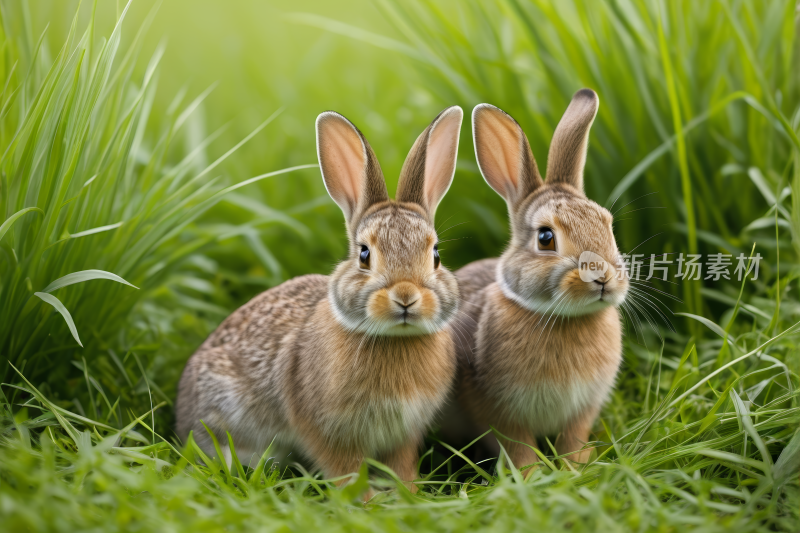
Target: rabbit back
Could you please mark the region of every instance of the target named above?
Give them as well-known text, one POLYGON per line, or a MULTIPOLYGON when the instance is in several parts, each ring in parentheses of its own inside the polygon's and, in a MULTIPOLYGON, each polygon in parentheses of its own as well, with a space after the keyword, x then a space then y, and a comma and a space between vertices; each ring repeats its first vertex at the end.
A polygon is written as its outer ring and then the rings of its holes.
POLYGON ((293 279, 260 294, 229 316, 201 346, 189 361, 180 382, 177 406, 177 427, 179 436, 184 440, 193 429, 195 438, 205 449, 210 445, 210 438, 200 423, 201 418, 215 433, 229 431, 235 436, 237 446, 258 453, 267 447, 275 435, 280 443, 289 445, 295 440, 288 423, 285 387, 293 350, 299 338, 306 330, 309 317, 327 294, 328 277, 320 275, 308 275, 293 279))
MULTIPOLYGON (((485 288, 495 282, 498 258, 488 258, 475 261, 466 265, 455 272, 461 296, 461 302, 458 315, 450 331, 456 353, 457 367, 456 385, 439 418, 442 436, 446 442, 460 448, 471 442, 487 429, 484 424, 480 424, 467 413, 466 408, 470 401, 468 397, 472 392, 475 353, 476 333, 485 301, 485 288)), ((494 451, 490 438, 472 451, 476 459, 485 459, 494 451)))

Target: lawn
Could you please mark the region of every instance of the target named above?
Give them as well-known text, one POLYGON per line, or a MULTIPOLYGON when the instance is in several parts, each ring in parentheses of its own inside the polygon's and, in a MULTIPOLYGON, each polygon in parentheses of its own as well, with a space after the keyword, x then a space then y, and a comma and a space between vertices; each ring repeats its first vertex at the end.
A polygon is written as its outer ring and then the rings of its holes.
MULTIPOLYGON (((302 530, 435 531, 531 529, 549 531, 800 531, 800 287, 800 71, 795 0, 583 0, 355 1, 328 3, 320 0, 224 3, 207 0, 62 2, 1 0, 0 78, 0 522, 6 531, 302 530), (425 443, 416 495, 393 483, 391 474, 369 478, 365 465, 357 482, 340 491, 290 458, 278 463, 267 452, 258 464, 220 464, 174 434, 174 408, 177 381, 188 357, 224 317, 256 294, 297 275, 329 272, 346 253, 342 214, 323 189, 314 149, 314 117, 329 108, 341 112, 362 129, 380 160, 392 192, 404 157, 418 134, 445 106, 494 103, 518 119, 542 168, 553 131, 573 93, 584 86, 600 94, 600 110, 592 130, 586 169, 586 195, 615 212, 615 236, 626 253, 731 255, 730 279, 678 280, 673 260, 667 282, 653 278, 632 291, 625 313, 624 359, 616 387, 594 428, 592 461, 575 466, 550 450, 532 472, 516 470, 503 456, 475 465, 433 432, 425 443), (738 255, 760 257, 758 275, 735 279, 738 255), (370 482, 378 492, 366 505, 360 498, 370 482)), ((463 123, 455 182, 437 212, 443 264, 452 269, 501 252, 509 236, 505 203, 484 182, 475 163, 469 120, 463 123)))

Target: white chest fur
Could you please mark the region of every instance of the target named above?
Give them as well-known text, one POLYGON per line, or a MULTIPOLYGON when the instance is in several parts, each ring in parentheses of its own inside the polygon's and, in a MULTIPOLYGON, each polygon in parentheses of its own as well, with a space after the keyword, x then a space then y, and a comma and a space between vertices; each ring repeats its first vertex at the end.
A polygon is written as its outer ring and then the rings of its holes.
POLYGON ((425 432, 436 415, 442 400, 420 397, 412 399, 375 399, 366 401, 357 408, 347 412, 328 413, 321 420, 324 436, 340 442, 348 442, 369 454, 378 454, 392 450, 408 441, 410 436, 418 436, 425 432))
POLYGON ((607 380, 578 381, 574 380, 563 383, 541 381, 523 386, 517 385, 509 387, 498 395, 498 404, 502 405, 508 420, 529 429, 536 435, 556 435, 572 422, 583 416, 590 414, 594 416, 608 397, 614 383, 614 376, 607 380))

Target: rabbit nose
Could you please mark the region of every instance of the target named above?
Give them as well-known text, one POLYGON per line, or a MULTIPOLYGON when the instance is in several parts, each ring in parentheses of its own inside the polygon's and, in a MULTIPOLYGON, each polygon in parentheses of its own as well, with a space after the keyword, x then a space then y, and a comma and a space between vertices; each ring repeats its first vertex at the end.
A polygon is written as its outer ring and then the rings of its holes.
POLYGON ((400 282, 393 286, 390 291, 390 296, 393 302, 399 305, 405 311, 419 300, 421 296, 420 292, 416 286, 409 282, 400 282))

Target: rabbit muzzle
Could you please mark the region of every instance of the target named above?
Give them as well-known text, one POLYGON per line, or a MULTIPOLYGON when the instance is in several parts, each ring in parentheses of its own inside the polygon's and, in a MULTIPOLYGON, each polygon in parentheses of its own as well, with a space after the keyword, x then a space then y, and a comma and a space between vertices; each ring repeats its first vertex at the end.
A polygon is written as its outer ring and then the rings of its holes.
POLYGON ((374 292, 369 299, 367 307, 367 312, 371 319, 380 325, 380 334, 391 335, 417 335, 431 332, 431 325, 436 321, 439 309, 438 298, 431 290, 409 281, 401 281, 374 292))

